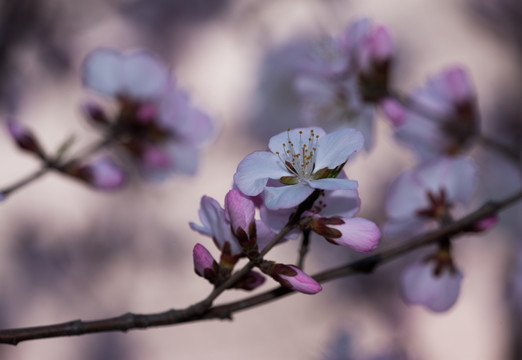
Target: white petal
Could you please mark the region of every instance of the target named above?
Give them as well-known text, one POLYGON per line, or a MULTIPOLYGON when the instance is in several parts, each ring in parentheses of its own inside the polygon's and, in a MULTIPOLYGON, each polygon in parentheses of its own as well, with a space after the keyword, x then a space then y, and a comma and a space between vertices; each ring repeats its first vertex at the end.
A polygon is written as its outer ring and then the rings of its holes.
POLYGON ((325 217, 340 216, 346 218, 351 218, 359 211, 361 202, 357 190, 335 190, 326 192, 324 196, 320 196, 316 203, 317 206, 321 207, 320 214, 325 217))
POLYGON ((254 196, 260 194, 264 189, 269 178, 278 179, 284 176, 290 176, 291 174, 284 168, 280 159, 275 154, 265 151, 257 151, 246 156, 239 164, 236 172, 234 176, 234 182, 242 193, 249 196, 254 196))
POLYGON ((266 187, 264 192, 265 196, 265 203, 268 209, 284 209, 293 207, 298 205, 306 199, 314 190, 314 189, 306 185, 298 184, 296 185, 290 185, 279 187, 266 187))
POLYGON ((401 280, 401 289, 406 302, 410 304, 419 304, 425 306, 433 311, 440 312, 448 310, 457 300, 459 293, 462 276, 460 272, 453 274, 447 269, 443 269, 442 273, 435 276, 434 271, 436 264, 434 260, 427 263, 416 263, 406 269, 402 275, 401 280))
POLYGON ((412 171, 407 171, 399 176, 391 186, 388 195, 386 203, 386 212, 389 218, 396 219, 401 219, 415 217, 418 210, 427 208, 430 205, 426 194, 426 190, 422 184, 412 171))
POLYGON ((358 182, 354 180, 335 178, 324 178, 326 179, 311 180, 308 182, 309 186, 317 189, 330 190, 350 190, 357 189, 358 185, 358 182))
POLYGON ((317 153, 315 164, 315 169, 331 168, 331 169, 347 161, 352 154, 362 149, 364 141, 363 135, 358 131, 354 129, 342 129, 326 135, 319 138, 317 153))
POLYGON ((446 177, 443 179, 443 183, 450 201, 457 201, 465 204, 468 201, 476 187, 478 180, 478 170, 476 165, 472 159, 467 157, 459 157, 451 160, 446 177))
POLYGON ((86 58, 83 64, 83 80, 85 85, 90 88, 103 94, 114 96, 118 95, 124 88, 123 70, 124 56, 115 50, 104 48, 99 48, 90 53, 86 58))
POLYGON ((138 52, 128 55, 125 59, 123 69, 125 89, 127 95, 137 99, 150 99, 159 96, 166 88, 170 80, 170 76, 166 68, 156 57, 149 53, 145 52, 138 52))

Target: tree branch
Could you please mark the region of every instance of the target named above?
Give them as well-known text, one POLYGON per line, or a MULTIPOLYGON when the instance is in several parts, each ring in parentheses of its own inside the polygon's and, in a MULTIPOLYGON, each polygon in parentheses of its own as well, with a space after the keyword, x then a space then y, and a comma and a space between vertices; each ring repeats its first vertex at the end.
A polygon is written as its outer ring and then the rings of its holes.
MULTIPOLYGON (((117 317, 91 321, 85 321, 77 320, 59 324, 24 328, 0 330, 0 343, 15 345, 23 341, 38 339, 80 335, 92 333, 115 331, 121 331, 125 332, 129 330, 172 325, 195 321, 214 319, 231 319, 234 313, 270 302, 295 292, 287 288, 281 287, 241 300, 212 307, 209 306, 217 296, 241 277, 247 270, 252 262, 249 262, 245 267, 235 274, 225 283, 214 291, 204 300, 185 309, 168 311, 152 314, 137 314, 127 313, 117 317)), ((371 273, 379 266, 417 249, 437 242, 442 238, 455 236, 466 232, 478 221, 493 215, 522 199, 522 189, 516 193, 498 201, 489 201, 475 211, 460 219, 440 229, 417 236, 402 244, 344 265, 318 273, 313 278, 319 282, 324 283, 342 277, 363 273, 371 273)), ((273 241, 274 244, 281 239, 293 228, 287 225, 273 241)))

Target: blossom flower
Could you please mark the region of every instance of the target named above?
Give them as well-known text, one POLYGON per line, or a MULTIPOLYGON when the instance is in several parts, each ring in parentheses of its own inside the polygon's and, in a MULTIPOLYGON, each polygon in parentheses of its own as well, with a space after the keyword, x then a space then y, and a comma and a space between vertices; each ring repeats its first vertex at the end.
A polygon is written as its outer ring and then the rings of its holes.
POLYGON ((461 281, 463 277, 460 271, 456 269, 451 260, 444 261, 438 257, 426 259, 422 262, 415 263, 407 268, 402 275, 401 280, 401 288, 404 299, 408 304, 417 304, 422 305, 435 312, 442 312, 446 311, 454 305, 457 300, 459 294, 461 281))
MULTIPOLYGON (((368 252, 375 249, 381 236, 381 232, 375 223, 362 218, 353 218, 360 208, 360 200, 356 190, 335 190, 323 192, 316 201, 310 210, 306 211, 302 218, 309 217, 310 221, 310 229, 322 236, 328 241, 334 244, 348 246, 360 252, 368 252)), ((276 232, 280 231, 288 221, 290 216, 295 210, 294 208, 286 209, 270 210, 264 204, 260 204, 260 215, 264 223, 276 232)), ((290 237, 296 237, 300 234, 296 230, 290 237)))
POLYGON ((202 225, 191 222, 189 224, 192 229, 204 235, 211 237, 218 248, 225 254, 238 257, 244 256, 244 250, 262 250, 272 239, 276 234, 264 224, 263 221, 254 219, 254 213, 255 209, 252 201, 244 196, 238 190, 234 189, 226 194, 225 208, 223 209, 215 199, 207 196, 202 196, 199 214, 202 225))
POLYGON ((127 54, 123 54, 111 49, 100 48, 92 52, 85 60, 83 72, 84 84, 91 89, 116 99, 119 105, 119 111, 112 122, 96 104, 90 103, 84 106, 84 111, 89 119, 110 133, 118 142, 120 146, 136 163, 138 168, 145 177, 153 179, 164 179, 172 173, 194 175, 197 169, 200 150, 212 136, 214 129, 213 121, 205 114, 191 105, 188 96, 174 85, 174 81, 165 65, 153 55, 144 51, 127 54))
POLYGON ((422 159, 426 159, 443 155, 455 155, 460 153, 468 147, 478 132, 478 116, 476 108, 476 94, 470 78, 464 68, 456 66, 446 69, 429 80, 425 87, 419 89, 413 93, 407 107, 392 99, 387 100, 383 107, 384 111, 396 126, 395 137, 400 141, 407 145, 422 159))
POLYGON ((389 33, 383 26, 376 26, 368 19, 361 19, 351 24, 346 31, 336 38, 329 37, 324 39, 315 46, 295 82, 296 90, 303 100, 304 119, 310 124, 319 124, 329 130, 337 129, 344 126, 349 126, 355 128, 364 134, 366 150, 371 149, 375 106, 387 94, 389 71, 389 67, 393 54, 393 44, 389 33))
POLYGON ((358 182, 344 178, 336 178, 351 155, 362 148, 364 140, 360 132, 352 129, 342 129, 327 135, 322 128, 314 127, 309 128, 299 128, 278 134, 270 139, 269 144, 270 151, 257 151, 247 156, 240 163, 234 176, 234 181, 238 189, 246 195, 255 196, 263 192, 265 203, 269 209, 291 208, 301 203, 316 189, 334 190, 339 189, 355 189, 358 182), (268 179, 277 179, 282 186, 267 186, 268 179))
POLYGON ((433 159, 420 165, 412 170, 405 172, 391 185, 386 203, 386 211, 389 219, 383 231, 390 236, 411 232, 415 233, 424 229, 427 225, 435 220, 443 220, 454 205, 467 203, 477 183, 477 168, 473 161, 468 157, 444 158, 433 159))
POLYGON ((225 211, 214 198, 203 196, 200 203, 199 216, 202 225, 199 225, 193 222, 190 222, 190 227, 201 234, 211 237, 216 245, 222 252, 235 256, 242 254, 242 249, 231 231, 230 222, 226 220, 225 211))

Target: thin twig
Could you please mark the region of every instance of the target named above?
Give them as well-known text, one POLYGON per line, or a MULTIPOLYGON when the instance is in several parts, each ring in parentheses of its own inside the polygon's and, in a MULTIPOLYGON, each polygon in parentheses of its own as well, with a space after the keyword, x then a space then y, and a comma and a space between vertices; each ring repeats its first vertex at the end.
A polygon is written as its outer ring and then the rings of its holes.
MULTIPOLYGON (((15 345, 23 341, 38 339, 80 335, 92 333, 115 331, 121 331, 125 332, 129 330, 172 325, 189 322, 212 319, 231 319, 232 314, 253 307, 270 302, 295 292, 287 288, 280 287, 242 300, 216 306, 201 310, 203 305, 207 306, 219 295, 215 290, 203 301, 193 306, 180 310, 169 310, 164 312, 152 314, 136 314, 128 313, 117 317, 91 321, 85 321, 77 320, 59 324, 24 328, 0 330, 0 343, 15 345)), ((313 277, 317 282, 324 283, 342 277, 358 274, 370 273, 380 266, 407 253, 428 245, 434 244, 442 238, 452 237, 466 232, 478 221, 493 215, 522 199, 522 190, 502 200, 488 202, 472 213, 442 228, 413 238, 405 243, 341 266, 318 273, 313 277)), ((223 291, 235 281, 247 272, 246 267, 231 277, 227 283, 220 287, 219 294, 223 291)), ((272 242, 277 243, 291 228, 287 227, 272 242)))
MULTIPOLYGON (((63 170, 68 166, 74 163, 84 161, 89 156, 97 152, 112 143, 112 138, 105 138, 95 143, 90 145, 85 150, 81 151, 79 155, 75 156, 69 160, 63 162, 63 163, 56 159, 42 159, 43 163, 40 169, 15 182, 15 183, 0 190, 0 197, 5 198, 14 192, 38 179, 50 171, 55 171, 67 175, 63 170)), ((57 157, 61 157, 59 153, 57 157)))
POLYGON ((297 265, 300 269, 304 270, 304 264, 305 258, 309 250, 310 236, 310 231, 309 229, 305 229, 304 231, 303 229, 303 235, 301 243, 299 250, 299 254, 298 258, 297 265))

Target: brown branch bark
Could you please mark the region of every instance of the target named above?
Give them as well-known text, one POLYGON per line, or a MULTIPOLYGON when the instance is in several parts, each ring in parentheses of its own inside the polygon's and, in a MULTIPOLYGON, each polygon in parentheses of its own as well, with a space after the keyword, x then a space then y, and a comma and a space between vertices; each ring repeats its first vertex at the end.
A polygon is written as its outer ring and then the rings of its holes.
MULTIPOLYGON (((231 319, 234 313, 273 301, 296 292, 289 289, 281 287, 237 301, 210 307, 213 300, 223 291, 241 277, 234 275, 221 287, 215 290, 204 300, 185 309, 168 311, 152 314, 137 314, 127 313, 116 317, 91 321, 76 320, 64 323, 43 326, 0 330, 0 343, 15 345, 23 341, 38 339, 68 336, 76 336, 91 333, 140 329, 178 324, 189 322, 213 319, 231 319)), ((370 273, 379 266, 421 247, 436 243, 442 238, 453 237, 465 232, 478 221, 493 215, 522 199, 522 190, 513 195, 498 201, 489 201, 475 211, 464 217, 440 229, 417 236, 402 244, 347 264, 318 273, 314 277, 318 282, 323 283, 342 277, 358 274, 370 273)), ((273 240, 274 244, 292 229, 288 226, 273 240)), ((248 265, 239 272, 247 271, 248 265)))

